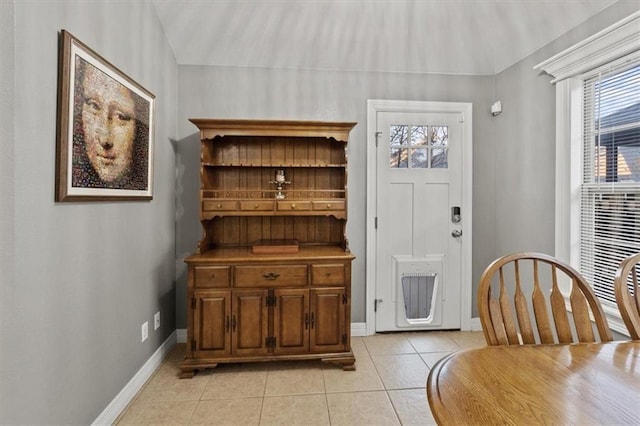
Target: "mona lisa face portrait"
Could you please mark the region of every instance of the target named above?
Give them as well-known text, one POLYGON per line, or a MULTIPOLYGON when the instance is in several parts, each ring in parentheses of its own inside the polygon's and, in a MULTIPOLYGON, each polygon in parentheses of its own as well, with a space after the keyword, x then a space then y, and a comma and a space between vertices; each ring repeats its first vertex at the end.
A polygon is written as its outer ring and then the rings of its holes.
POLYGON ((87 155, 91 165, 100 178, 105 182, 113 182, 123 178, 129 172, 131 167, 136 126, 135 105, 132 93, 127 88, 94 67, 89 65, 85 70, 83 82, 82 117, 82 127, 87 155))
POLYGON ((96 188, 144 190, 148 188, 149 129, 148 125, 149 103, 122 83, 87 61, 78 57, 76 61, 76 71, 74 113, 73 186, 81 188, 96 188))

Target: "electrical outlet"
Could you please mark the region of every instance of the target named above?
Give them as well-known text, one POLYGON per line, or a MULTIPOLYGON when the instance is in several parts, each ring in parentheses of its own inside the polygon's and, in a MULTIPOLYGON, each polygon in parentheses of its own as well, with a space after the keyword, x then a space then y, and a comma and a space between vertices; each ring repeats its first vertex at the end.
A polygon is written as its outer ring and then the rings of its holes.
POLYGON ((154 314, 154 330, 157 330, 160 326, 160 311, 159 311, 154 314))
POLYGON ((146 321, 142 324, 141 331, 141 342, 144 342, 148 337, 148 321, 146 321))

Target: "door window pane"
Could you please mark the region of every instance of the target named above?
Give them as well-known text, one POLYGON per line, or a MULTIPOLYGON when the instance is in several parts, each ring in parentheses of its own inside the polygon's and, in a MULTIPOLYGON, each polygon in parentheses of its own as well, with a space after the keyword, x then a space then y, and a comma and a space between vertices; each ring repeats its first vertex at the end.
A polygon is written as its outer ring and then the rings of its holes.
POLYGON ((409 126, 405 125, 390 125, 390 146, 407 145, 408 143, 409 126))
POLYGON ((448 126, 431 126, 431 145, 440 147, 444 147, 448 146, 448 126))
POLYGON ((411 146, 421 146, 428 145, 429 141, 428 130, 428 126, 411 126, 411 146))
POLYGON ((448 146, 448 126, 431 126, 431 132, 430 136, 431 146, 433 146, 430 168, 448 168, 448 146))
POLYGON ((432 155, 430 167, 433 168, 448 168, 448 150, 444 149, 434 148, 432 151, 432 155))
POLYGON ((390 168, 408 168, 408 149, 390 148, 390 168))
POLYGON ((428 168, 428 149, 411 149, 411 168, 428 168))

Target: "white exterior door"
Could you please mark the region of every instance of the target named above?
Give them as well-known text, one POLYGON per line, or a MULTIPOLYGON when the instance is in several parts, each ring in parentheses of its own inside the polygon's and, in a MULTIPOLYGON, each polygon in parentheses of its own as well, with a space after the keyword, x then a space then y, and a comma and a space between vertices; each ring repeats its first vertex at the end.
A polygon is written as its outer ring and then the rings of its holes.
MULTIPOLYGON (((375 136, 376 140, 373 194, 375 198, 373 228, 375 257, 373 276, 375 331, 446 329, 461 329, 463 301, 462 297, 464 273, 470 265, 469 250, 463 250, 471 211, 464 198, 463 184, 464 158, 464 113, 459 111, 439 111, 436 107, 425 111, 377 111, 375 115, 375 136)), ((471 291, 470 285, 463 290, 471 291)))

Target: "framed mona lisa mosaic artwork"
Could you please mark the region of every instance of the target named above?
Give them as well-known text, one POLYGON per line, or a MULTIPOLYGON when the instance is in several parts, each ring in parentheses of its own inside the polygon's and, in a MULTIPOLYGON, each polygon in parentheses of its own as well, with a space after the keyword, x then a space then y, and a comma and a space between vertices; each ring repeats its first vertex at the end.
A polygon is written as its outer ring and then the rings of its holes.
POLYGON ((154 108, 155 96, 106 60, 63 29, 60 34, 57 129, 56 176, 56 201, 152 200, 153 174, 153 150, 154 108))

